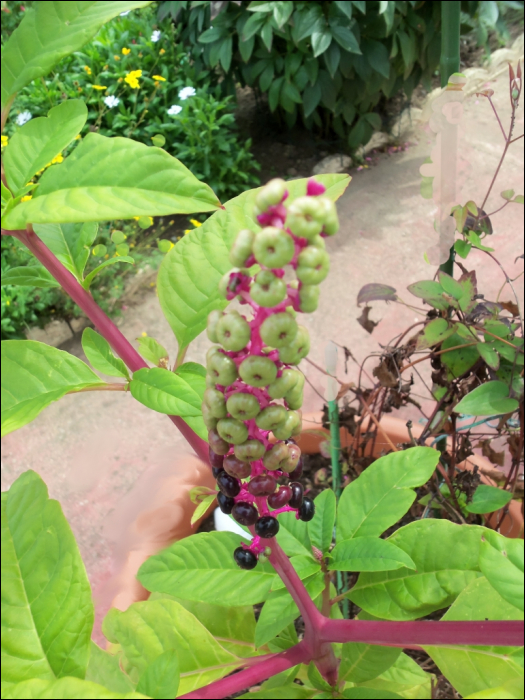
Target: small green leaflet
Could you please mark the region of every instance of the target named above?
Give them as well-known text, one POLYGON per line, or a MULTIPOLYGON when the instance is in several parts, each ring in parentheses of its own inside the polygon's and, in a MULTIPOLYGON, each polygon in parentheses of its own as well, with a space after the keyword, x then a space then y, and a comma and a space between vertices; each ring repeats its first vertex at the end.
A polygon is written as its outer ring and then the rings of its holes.
POLYGON ((163 361, 167 362, 169 358, 167 350, 157 341, 155 339, 148 336, 137 337, 137 341, 139 344, 139 353, 147 360, 157 366, 160 366, 163 361))
POLYGON ((85 354, 91 364, 94 368, 107 375, 121 377, 129 380, 129 375, 126 366, 122 360, 114 355, 108 342, 100 335, 90 328, 86 328, 83 332, 82 339, 82 346, 85 354))
POLYGON ((475 491, 471 502, 466 505, 467 512, 483 514, 486 513, 491 513, 502 508, 512 500, 512 493, 499 488, 483 484, 480 484, 475 491))
POLYGON ((490 381, 477 387, 463 398, 454 408, 454 412, 474 416, 487 416, 511 413, 518 409, 519 403, 517 400, 509 397, 509 387, 506 383, 499 381, 490 381))

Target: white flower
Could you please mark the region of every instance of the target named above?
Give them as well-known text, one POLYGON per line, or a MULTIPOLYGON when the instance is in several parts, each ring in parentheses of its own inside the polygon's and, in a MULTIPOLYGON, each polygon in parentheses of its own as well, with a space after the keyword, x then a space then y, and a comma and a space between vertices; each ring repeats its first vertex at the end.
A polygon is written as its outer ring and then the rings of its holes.
POLYGON ((178 96, 180 100, 185 100, 189 97, 193 96, 196 94, 196 90, 192 87, 185 87, 180 91, 178 96))
POLYGON ((32 118, 32 114, 28 111, 27 110, 22 112, 17 116, 16 121, 17 125, 22 126, 32 118))
POLYGON ((111 108, 116 107, 120 103, 120 99, 113 95, 106 96, 103 100, 107 107, 111 109, 111 108))
POLYGON ((151 41, 155 43, 159 41, 161 36, 161 32, 158 30, 154 30, 151 36, 151 41))
POLYGON ((129 14, 130 10, 122 12, 121 11, 120 16, 127 16, 125 15, 129 14))
POLYGON ((178 114, 182 111, 182 107, 178 105, 172 105, 167 111, 167 113, 171 116, 177 115, 178 114))

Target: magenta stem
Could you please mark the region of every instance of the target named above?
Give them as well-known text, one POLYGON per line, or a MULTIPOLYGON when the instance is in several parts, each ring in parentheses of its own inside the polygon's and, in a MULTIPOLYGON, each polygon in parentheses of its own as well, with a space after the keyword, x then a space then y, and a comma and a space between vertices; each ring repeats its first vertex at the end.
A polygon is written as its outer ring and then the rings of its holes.
MULTIPOLYGON (((36 257, 61 285, 64 290, 94 324, 97 329, 132 372, 149 367, 145 361, 133 347, 116 326, 96 303, 91 295, 63 265, 31 229, 6 232, 22 242, 36 257)), ((172 421, 202 461, 208 462, 208 446, 179 416, 168 416, 172 421)))

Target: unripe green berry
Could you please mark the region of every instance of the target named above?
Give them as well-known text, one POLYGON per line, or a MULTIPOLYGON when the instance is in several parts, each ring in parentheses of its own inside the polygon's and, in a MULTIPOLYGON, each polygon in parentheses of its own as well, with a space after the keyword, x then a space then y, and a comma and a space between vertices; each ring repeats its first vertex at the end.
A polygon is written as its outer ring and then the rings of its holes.
POLYGON ((304 313, 309 313, 313 312, 317 309, 320 291, 319 285, 307 285, 303 284, 299 290, 299 310, 304 313))
POLYGON ((288 447, 285 443, 279 442, 273 446, 270 450, 266 452, 263 458, 263 464, 266 469, 271 471, 281 469, 281 464, 285 463, 290 455, 288 447))
POLYGON ((243 381, 250 386, 262 388, 273 382, 277 374, 277 368, 274 362, 270 359, 266 357, 256 356, 248 356, 241 364, 239 368, 239 373, 243 381))
POLYGON ((339 224, 337 212, 334 202, 327 197, 319 197, 318 201, 323 207, 323 228, 325 233, 329 235, 333 235, 339 230, 339 224))
POLYGON ((301 430, 301 419, 300 414, 295 411, 289 411, 287 419, 282 426, 273 431, 275 437, 280 440, 287 440, 293 435, 298 434, 301 430))
POLYGON ((309 245, 313 247, 316 247, 324 250, 326 248, 326 244, 325 239, 320 235, 318 235, 309 241, 309 245))
POLYGON ((295 251, 294 241, 284 230, 273 227, 266 227, 260 232, 256 236, 253 247, 253 252, 256 259, 260 264, 268 268, 274 269, 283 267, 293 259, 295 251))
POLYGON ((263 342, 272 347, 277 348, 287 347, 292 343, 297 333, 298 326, 294 318, 287 312, 281 312, 268 317, 261 325, 260 330, 260 334, 263 342))
POLYGON ((268 393, 271 399, 276 399, 283 398, 291 391, 298 381, 301 373, 296 370, 287 368, 283 370, 282 375, 278 378, 270 385, 268 387, 268 393))
POLYGON ((286 190, 286 182, 278 177, 269 181, 258 193, 255 200, 256 206, 260 212, 267 210, 269 206, 274 206, 280 203, 282 200, 286 190))
POLYGON ((285 462, 281 463, 281 470, 289 474, 294 471, 298 464, 299 460, 301 456, 301 452, 300 448, 296 445, 288 445, 289 452, 289 456, 285 462))
POLYGON ((234 418, 238 420, 249 420, 254 418, 260 413, 260 406, 256 397, 251 394, 239 392, 229 397, 226 403, 228 413, 234 418))
POLYGON ((207 429, 212 430, 216 429, 218 419, 213 416, 211 411, 209 407, 206 403, 202 403, 202 410, 203 420, 207 429))
POLYGON ((239 351, 246 347, 251 338, 251 332, 249 324, 240 314, 232 312, 224 315, 217 324, 216 329, 216 333, 218 340, 224 348, 230 351, 239 351))
POLYGON ((302 326, 298 326, 298 331, 290 346, 279 349, 279 359, 285 364, 298 364, 308 354, 310 347, 310 341, 307 329, 302 326))
POLYGON ((317 285, 325 279, 329 271, 329 257, 326 251, 315 247, 309 246, 302 250, 298 257, 298 266, 296 271, 297 277, 301 282, 307 285, 317 285))
POLYGON ((303 373, 299 373, 300 377, 297 382, 295 386, 286 394, 285 399, 287 404, 290 409, 295 410, 299 409, 302 405, 303 401, 303 392, 305 380, 303 373))
POLYGON ((258 304, 263 307, 268 308, 275 306, 284 300, 287 292, 286 283, 275 275, 269 270, 263 270, 257 274, 251 287, 250 292, 252 299, 258 304))
POLYGON ((229 271, 225 273, 219 282, 218 288, 219 292, 224 298, 229 299, 231 298, 230 294, 236 294, 236 288, 238 284, 237 277, 236 275, 242 271, 238 268, 234 268, 229 271))
POLYGON ((217 426, 217 431, 223 440, 234 445, 239 445, 245 442, 248 437, 248 430, 244 423, 238 420, 231 418, 224 418, 219 420, 217 426))
POLYGON ((261 441, 254 439, 248 439, 244 443, 235 445, 234 450, 235 456, 240 460, 246 462, 252 462, 262 458, 265 452, 265 447, 261 441))
POLYGON ((208 388, 204 393, 204 401, 209 408, 212 416, 218 419, 227 417, 227 413, 226 404, 223 393, 213 388, 208 388))
POLYGON ((248 259, 252 253, 253 242, 255 238, 255 233, 248 229, 243 229, 238 233, 230 252, 230 260, 233 265, 239 268, 244 267, 248 259))
POLYGON ((229 386, 234 383, 238 376, 237 368, 233 360, 226 355, 215 348, 211 348, 207 355, 207 374, 216 385, 229 386), (215 350, 215 352, 210 351, 215 350))
POLYGON ((298 198, 292 202, 288 208, 286 222, 286 226, 291 230, 294 235, 311 240, 316 236, 321 233, 322 227, 323 205, 318 202, 316 197, 303 196, 298 198))
POLYGON ((260 414, 256 418, 256 426, 262 430, 272 431, 284 423, 287 418, 287 410, 282 406, 274 404, 271 404, 263 409, 260 414))
POLYGON ((209 314, 207 322, 207 335, 210 341, 216 344, 218 341, 216 333, 216 329, 218 321, 222 318, 223 312, 218 310, 214 310, 209 314))

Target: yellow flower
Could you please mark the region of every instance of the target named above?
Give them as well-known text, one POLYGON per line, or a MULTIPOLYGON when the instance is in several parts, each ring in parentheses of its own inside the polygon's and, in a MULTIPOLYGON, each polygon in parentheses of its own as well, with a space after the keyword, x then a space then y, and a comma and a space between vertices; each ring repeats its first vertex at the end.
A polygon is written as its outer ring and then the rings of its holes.
POLYGON ((123 55, 127 55, 131 53, 131 49, 124 47, 121 52, 122 52, 123 55))
POLYGON ((124 79, 132 89, 136 89, 140 87, 139 83, 138 78, 142 76, 142 70, 138 70, 132 71, 127 74, 124 79))
POLYGON ((84 69, 88 75, 91 75, 92 73, 91 68, 85 64, 84 69))
POLYGON ((165 49, 163 48, 161 48, 159 52, 160 55, 163 55, 165 53, 165 49))
POLYGON ((9 137, 6 135, 1 135, 1 147, 5 147, 8 145, 9 137))
POLYGON ((22 197, 20 201, 23 202, 24 202, 28 201, 32 199, 32 195, 26 195, 22 197))
POLYGON ((152 77, 154 80, 163 82, 167 79, 159 75, 153 75, 152 77))
POLYGON ((147 332, 142 332, 141 335, 143 337, 147 337, 147 332))
POLYGON ((49 165, 55 164, 63 162, 64 158, 62 154, 58 154, 58 155, 54 157, 51 161, 49 165))
POLYGON ((10 304, 10 300, 8 300, 10 299, 6 300, 6 305, 9 306, 10 304))
POLYGON ((184 235, 186 235, 192 232, 192 230, 195 230, 193 229, 189 230, 185 230, 184 232, 184 235))
POLYGON ((81 138, 81 134, 77 134, 77 135, 74 140, 80 140, 81 138))
POLYGON ((199 227, 202 226, 202 223, 195 219, 190 219, 190 223, 194 225, 195 227, 199 227))
POLYGON ((115 61, 119 61, 120 60, 120 56, 116 55, 114 55, 114 59, 115 61))
POLYGON ((98 84, 93 84, 92 87, 93 89, 102 91, 107 89, 107 86, 97 85, 98 84))

